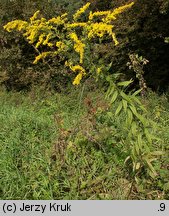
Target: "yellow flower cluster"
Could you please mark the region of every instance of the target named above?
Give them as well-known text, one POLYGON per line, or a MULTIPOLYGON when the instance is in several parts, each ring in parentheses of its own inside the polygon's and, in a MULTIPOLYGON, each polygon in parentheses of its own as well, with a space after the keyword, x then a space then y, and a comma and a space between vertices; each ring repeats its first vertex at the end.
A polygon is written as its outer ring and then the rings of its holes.
POLYGON ((94 17, 96 17, 110 14, 112 12, 108 11, 100 11, 94 12, 94 13, 90 11, 89 18, 89 20, 93 20, 94 17))
POLYGON ((43 43, 45 36, 44 32, 43 35, 42 33, 39 37, 39 39, 35 46, 37 48, 43 43))
POLYGON ((60 52, 64 50, 66 46, 63 42, 59 41, 57 42, 56 43, 56 47, 58 47, 58 52, 60 52))
POLYGON ((38 26, 30 26, 23 35, 24 36, 26 37, 29 42, 29 43, 33 44, 36 40, 36 39, 38 36, 38 28, 39 30, 38 26))
POLYGON ((52 35, 52 33, 50 33, 45 37, 47 38, 43 41, 43 45, 48 45, 46 46, 52 47, 54 45, 50 42, 48 41, 51 39, 52 35))
POLYGON ((69 65, 73 72, 74 70, 74 72, 78 71, 83 72, 81 73, 85 74, 85 70, 82 66, 78 65, 72 66, 70 63, 69 65))
POLYGON ((79 22, 75 23, 67 24, 66 27, 69 28, 83 27, 87 26, 87 23, 83 22, 79 22))
POLYGON ((102 70, 102 67, 98 67, 96 73, 97 71, 98 76, 101 72, 102 70))
POLYGON ((125 5, 117 8, 112 11, 114 12, 108 13, 106 17, 102 19, 103 22, 108 23, 109 23, 113 20, 115 20, 117 15, 122 13, 123 12, 127 9, 132 7, 134 4, 134 2, 133 2, 129 4, 127 4, 125 5))
POLYGON ((73 82, 73 85, 79 85, 81 80, 86 73, 84 68, 82 66, 78 65, 72 66, 72 63, 70 63, 66 61, 65 64, 67 66, 74 72, 78 72, 78 74, 75 78, 73 82))
POLYGON ((50 55, 51 52, 44 52, 42 53, 37 56, 36 57, 33 63, 33 64, 37 64, 38 61, 42 59, 43 60, 44 59, 49 55, 50 55))
POLYGON ((119 42, 118 42, 114 32, 112 30, 114 26, 112 25, 111 25, 101 22, 97 23, 93 23, 87 26, 86 29, 88 33, 88 35, 87 35, 89 39, 95 38, 97 36, 101 38, 106 34, 107 34, 112 37, 113 41, 114 41, 115 45, 118 45, 119 42))
POLYGON ((30 19, 31 23, 32 23, 38 18, 40 11, 38 11, 40 10, 36 11, 32 17, 30 19))
POLYGON ((33 25, 27 25, 29 26, 25 29, 25 33, 22 35, 24 36, 28 39, 30 43, 35 43, 38 38, 39 38, 39 41, 43 39, 41 38, 43 37, 44 40, 45 36, 46 34, 45 44, 41 42, 40 44, 52 46, 52 44, 48 44, 49 38, 50 36, 48 32, 50 32, 52 28, 52 26, 47 25, 47 23, 43 20, 45 19, 40 19, 42 20, 36 20, 33 25), (39 33, 43 32, 43 34, 45 35, 40 37, 39 33))
POLYGON ((47 52, 43 52, 37 56, 36 57, 33 63, 33 64, 37 64, 39 60, 40 62, 41 58, 43 61, 46 57, 50 56, 54 56, 58 54, 58 52, 54 51, 56 52, 49 51, 47 52))
POLYGON ((84 75, 80 72, 75 78, 73 82, 73 85, 79 85, 81 80, 83 76, 84 75))
POLYGON ((13 20, 15 21, 8 22, 4 27, 5 30, 9 32, 12 32, 10 31, 17 29, 15 30, 21 31, 25 29, 26 27, 27 29, 28 23, 28 22, 20 20, 13 20))
POLYGON ((78 65, 74 65, 76 66, 70 66, 71 70, 75 72, 78 71, 79 71, 78 75, 76 76, 73 82, 73 85, 79 85, 81 80, 84 74, 85 75, 86 74, 85 70, 82 66, 78 65))
POLYGON ((113 31, 111 35, 113 40, 115 44, 115 46, 119 44, 118 39, 117 41, 116 35, 113 31))
POLYGON ((49 23, 57 25, 63 25, 67 20, 67 15, 69 14, 65 13, 60 16, 58 16, 47 21, 49 22, 49 23))
POLYGON ((77 36, 75 32, 74 32, 70 34, 69 33, 69 37, 75 42, 74 46, 74 50, 78 53, 80 54, 80 63, 83 63, 84 53, 85 44, 80 41, 77 36))
POLYGON ((88 25, 86 29, 88 30, 88 37, 89 39, 93 38, 97 36, 102 38, 104 35, 104 34, 108 33, 110 35, 112 34, 112 30, 113 26, 111 25, 106 24, 102 22, 98 23, 92 23, 89 27, 88 25))
POLYGON ((87 4, 80 8, 73 16, 73 18, 75 21, 78 20, 78 19, 81 15, 82 14, 89 8, 90 4, 91 3, 87 3, 87 4))

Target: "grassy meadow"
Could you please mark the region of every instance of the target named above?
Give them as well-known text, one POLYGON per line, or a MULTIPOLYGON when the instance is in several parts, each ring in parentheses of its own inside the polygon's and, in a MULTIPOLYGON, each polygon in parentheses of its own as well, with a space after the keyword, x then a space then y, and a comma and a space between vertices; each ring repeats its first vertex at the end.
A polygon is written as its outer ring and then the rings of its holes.
POLYGON ((164 152, 153 164, 158 175, 154 179, 147 175, 144 169, 139 174, 137 180, 132 177, 132 171, 128 165, 124 162, 129 154, 129 144, 125 139, 126 135, 121 123, 124 119, 120 118, 116 122, 109 118, 116 108, 110 107, 104 96, 102 90, 96 90, 91 91, 82 85, 76 88, 69 89, 62 93, 51 93, 42 91, 37 89, 27 93, 21 92, 7 92, 1 89, 0 94, 0 184, 0 199, 78 199, 165 199, 169 199, 169 95, 165 94, 160 96, 153 92, 149 92, 144 104, 148 111, 149 118, 155 121, 158 127, 157 136, 160 138, 152 144, 155 150, 164 152))

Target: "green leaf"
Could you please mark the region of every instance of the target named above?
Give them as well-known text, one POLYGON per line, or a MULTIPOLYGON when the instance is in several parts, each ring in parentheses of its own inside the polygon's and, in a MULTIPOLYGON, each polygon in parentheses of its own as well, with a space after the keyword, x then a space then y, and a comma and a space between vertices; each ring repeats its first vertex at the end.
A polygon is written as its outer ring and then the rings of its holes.
POLYGON ((136 142, 135 146, 135 150, 138 157, 140 154, 140 149, 138 144, 136 142))
POLYGON ((169 182, 168 182, 166 183, 165 183, 163 187, 164 189, 164 191, 169 191, 169 182))
POLYGON ((137 137, 138 139, 137 142, 138 140, 138 145, 141 151, 142 149, 143 144, 142 135, 140 133, 136 136, 139 136, 137 137))
POLYGON ((139 94, 142 90, 143 89, 140 89, 136 91, 131 95, 135 96, 139 94))
POLYGON ((132 111, 132 112, 137 118, 138 113, 135 107, 136 106, 129 106, 131 111, 132 111))
POLYGON ((109 63, 106 69, 107 69, 107 71, 111 68, 112 64, 112 63, 113 62, 109 63))
POLYGON ((109 76, 107 76, 106 79, 106 81, 110 82, 111 81, 111 77, 109 76))
POLYGON ((122 102, 119 102, 119 104, 116 110, 115 115, 116 117, 120 112, 121 111, 123 104, 122 106, 122 102))
POLYGON ((139 107, 142 111, 147 112, 147 111, 143 105, 142 104, 140 100, 135 96, 131 95, 132 99, 139 105, 139 107))
POLYGON ((111 96, 115 89, 115 87, 114 86, 110 86, 108 89, 105 97, 108 98, 111 96))
POLYGON ((130 106, 130 108, 134 115, 141 121, 144 126, 148 126, 147 125, 146 119, 139 114, 134 106, 130 106))
POLYGON ((135 121, 133 121, 131 125, 131 130, 133 135, 136 136, 137 136, 137 125, 135 121))
MULTIPOLYGON (((132 98, 137 104, 142 105, 141 101, 136 97, 132 95, 131 96, 132 98)), ((139 107, 140 107, 140 106, 139 105, 139 107)))
POLYGON ((128 109, 127 108, 127 113, 126 122, 128 126, 130 126, 133 120, 133 116, 132 112, 128 109))
POLYGON ((154 151, 150 153, 152 154, 150 155, 156 156, 160 156, 166 154, 162 151, 154 151))
POLYGON ((133 104, 130 98, 131 97, 127 95, 122 91, 120 91, 120 94, 123 99, 125 99, 128 103, 132 105, 133 104))
POLYGON ((154 168, 151 163, 151 162, 148 158, 144 158, 144 159, 148 166, 150 173, 151 171, 151 175, 154 179, 157 175, 157 174, 154 168))
POLYGON ((149 131, 147 131, 149 130, 145 128, 144 131, 146 137, 149 143, 152 143, 152 139, 149 131))
POLYGON ((135 153, 135 149, 133 147, 131 151, 131 157, 134 164, 134 161, 138 160, 137 159, 137 155, 135 153))
POLYGON ((129 81, 125 81, 117 83, 118 86, 121 86, 126 87, 130 85, 133 81, 131 80, 129 81))
POLYGON ((125 113, 127 112, 127 101, 123 99, 122 100, 123 106, 125 113))
POLYGON ((113 104, 117 98, 118 94, 118 91, 115 91, 111 99, 110 103, 113 104))
POLYGON ((107 112, 107 116, 111 118, 114 116, 112 112, 107 112))

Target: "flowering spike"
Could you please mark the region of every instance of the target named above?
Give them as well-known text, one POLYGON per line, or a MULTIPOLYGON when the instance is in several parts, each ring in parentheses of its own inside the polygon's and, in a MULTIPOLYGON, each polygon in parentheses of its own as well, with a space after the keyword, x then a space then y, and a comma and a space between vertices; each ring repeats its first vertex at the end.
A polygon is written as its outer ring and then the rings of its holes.
POLYGON ((82 14, 87 10, 90 5, 90 3, 88 3, 82 7, 73 15, 73 19, 76 21, 81 15, 82 14))
POLYGON ((36 11, 32 17, 30 19, 31 23, 36 20, 40 12, 39 10, 37 11, 36 11))

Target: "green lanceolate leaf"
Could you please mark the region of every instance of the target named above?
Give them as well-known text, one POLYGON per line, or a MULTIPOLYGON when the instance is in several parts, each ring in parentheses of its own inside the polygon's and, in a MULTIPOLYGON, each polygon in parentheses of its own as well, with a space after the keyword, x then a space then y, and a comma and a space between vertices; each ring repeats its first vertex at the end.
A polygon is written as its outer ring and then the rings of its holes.
POLYGON ((131 125, 131 129, 133 136, 137 136, 137 125, 135 121, 133 121, 131 125))
POLYGON ((113 104, 117 98, 118 94, 118 91, 115 91, 111 99, 110 103, 113 104))
POLYGON ((131 97, 127 95, 122 91, 120 91, 120 94, 123 99, 125 99, 128 103, 132 105, 133 104, 130 98, 131 97))
POLYGON ((112 63, 113 62, 109 63, 106 69, 107 69, 107 71, 111 68, 112 64, 112 63))
POLYGON ((130 109, 127 109, 127 115, 126 120, 127 126, 130 126, 133 120, 133 115, 130 109))
POLYGON ((142 150, 143 143, 142 136, 140 133, 137 135, 137 139, 138 145, 140 150, 142 150))
POLYGON ((138 104, 140 109, 145 112, 147 112, 147 111, 143 105, 142 104, 140 100, 135 96, 131 95, 133 101, 137 103, 138 104))
POLYGON ((147 158, 144 158, 144 159, 147 164, 148 168, 150 172, 151 177, 155 178, 157 175, 157 174, 152 164, 151 165, 151 161, 147 158))
POLYGON ((138 143, 136 142, 134 147, 135 149, 136 155, 139 156, 140 154, 140 149, 138 143))
POLYGON ((129 108, 130 106, 130 109, 135 116, 137 117, 138 113, 135 107, 136 106, 131 106, 130 104, 129 108))
POLYGON ((115 87, 114 86, 110 86, 107 92, 105 97, 108 98, 110 98, 113 93, 115 89, 115 87))
POLYGON ((136 97, 132 95, 131 94, 132 100, 134 100, 137 104, 142 105, 141 101, 136 97))
POLYGON ((149 131, 147 131, 149 130, 145 128, 144 131, 144 133, 148 142, 151 143, 152 143, 152 139, 149 131))
POLYGON ((139 114, 134 106, 130 106, 130 108, 133 113, 141 122, 145 127, 147 124, 147 122, 145 118, 139 114))
POLYGON ((139 94, 142 90, 143 89, 140 89, 136 91, 131 95, 135 96, 139 94))
POLYGON ((166 154, 162 151, 154 151, 150 153, 151 155, 156 156, 160 156, 166 154))
POLYGON ((130 85, 133 81, 131 79, 130 81, 126 81, 117 83, 118 86, 121 86, 126 87, 130 85))
POLYGON ((107 112, 107 116, 111 118, 113 118, 113 116, 114 116, 112 112, 107 112))
POLYGON ((138 157, 137 156, 134 148, 132 148, 131 153, 131 157, 134 165, 135 160, 136 162, 138 157))
POLYGON ((110 82, 111 81, 111 77, 109 76, 107 76, 106 79, 106 81, 110 82))
POLYGON ((123 99, 122 100, 123 106, 125 113, 127 112, 127 101, 123 99))
POLYGON ((122 109, 122 105, 123 107, 122 102, 123 101, 120 101, 115 113, 115 116, 117 116, 120 112, 122 109))

